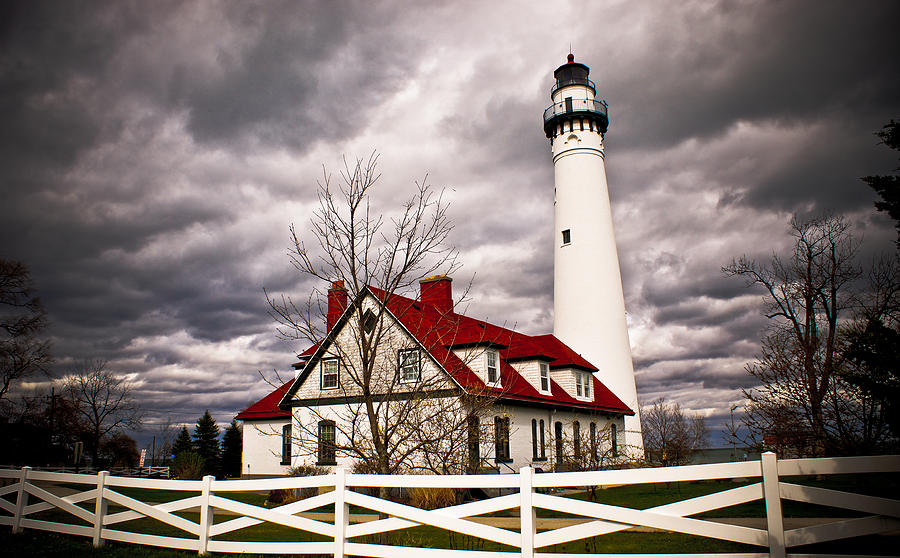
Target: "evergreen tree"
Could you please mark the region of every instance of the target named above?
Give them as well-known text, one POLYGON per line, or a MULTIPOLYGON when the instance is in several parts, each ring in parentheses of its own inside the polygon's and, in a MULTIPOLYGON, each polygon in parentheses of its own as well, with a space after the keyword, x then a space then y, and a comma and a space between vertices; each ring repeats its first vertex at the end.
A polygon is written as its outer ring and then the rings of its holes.
MULTIPOLYGON (((898 235, 896 248, 900 249, 900 176, 894 175, 876 175, 862 178, 862 180, 880 195, 881 201, 876 202, 875 206, 878 211, 887 213, 895 222, 898 235)), ((892 149, 900 151, 900 123, 892 120, 875 134, 881 139, 883 144, 892 149)))
POLYGON ((183 452, 193 451, 193 443, 189 432, 186 426, 183 426, 172 447, 172 453, 173 457, 183 452))
POLYGON ((199 418, 194 430, 193 439, 194 449, 204 460, 206 474, 217 475, 220 473, 221 460, 221 454, 219 442, 219 428, 216 422, 207 409, 203 416, 199 418))
POLYGON ((242 433, 240 427, 234 419, 225 431, 222 443, 222 471, 225 476, 234 477, 240 476, 242 464, 242 433))

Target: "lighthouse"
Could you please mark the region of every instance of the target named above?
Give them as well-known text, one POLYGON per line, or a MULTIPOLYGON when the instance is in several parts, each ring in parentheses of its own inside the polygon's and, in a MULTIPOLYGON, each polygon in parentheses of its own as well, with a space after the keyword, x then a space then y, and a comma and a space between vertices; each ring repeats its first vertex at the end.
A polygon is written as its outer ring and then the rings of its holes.
POLYGON ((596 98, 596 85, 589 79, 590 67, 574 61, 574 56, 569 53, 567 62, 554 70, 555 83, 551 90, 552 104, 543 112, 544 132, 550 141, 555 175, 554 225, 554 335, 598 368, 597 378, 636 413, 625 419, 625 444, 637 455, 643 455, 639 411, 627 326, 623 291, 606 176, 604 140, 609 123, 607 102, 596 98))

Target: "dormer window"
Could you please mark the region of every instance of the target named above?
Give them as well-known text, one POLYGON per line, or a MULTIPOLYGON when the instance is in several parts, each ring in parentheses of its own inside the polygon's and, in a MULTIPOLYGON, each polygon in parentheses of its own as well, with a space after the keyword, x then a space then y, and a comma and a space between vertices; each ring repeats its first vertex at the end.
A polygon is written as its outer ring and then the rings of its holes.
POLYGON ((550 393, 550 378, 549 365, 544 362, 539 363, 540 373, 540 388, 542 392, 546 393, 550 393))
POLYGON ((575 371, 576 389, 576 396, 580 398, 591 399, 591 393, 592 375, 590 372, 582 371, 575 371))
POLYGON ((499 359, 497 351, 488 351, 485 353, 486 359, 486 371, 487 383, 491 385, 497 385, 500 383, 499 364, 499 359))

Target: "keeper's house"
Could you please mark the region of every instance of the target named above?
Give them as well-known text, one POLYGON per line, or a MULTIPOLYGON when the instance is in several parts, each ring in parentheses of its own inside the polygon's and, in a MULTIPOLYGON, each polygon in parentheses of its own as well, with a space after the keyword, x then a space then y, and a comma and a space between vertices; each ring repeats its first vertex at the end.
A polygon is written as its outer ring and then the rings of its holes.
MULTIPOLYGON (((370 384, 396 401, 414 401, 417 410, 435 404, 460 424, 464 441, 456 446, 468 471, 513 472, 528 464, 543 470, 595 468, 616 459, 624 449, 624 417, 635 414, 594 375, 597 368, 551 334, 529 336, 454 312, 450 277, 440 276, 420 280, 420 295, 414 299, 366 287, 351 302, 341 282, 335 282, 329 291, 326 338, 300 355, 295 377, 236 416, 243 422, 243 476, 284 475, 292 465, 353 466, 358 460, 347 448, 366 441, 349 438, 365 436, 360 418, 359 343, 378 335, 379 343, 374 355, 379 380, 370 384), (473 401, 488 403, 460 422, 473 401)), ((440 457, 423 448, 411 461, 420 464, 440 457)), ((410 428, 439 427, 440 417, 432 416, 427 425, 417 424, 410 428)), ((406 415, 412 421, 418 416, 411 406, 406 415)))

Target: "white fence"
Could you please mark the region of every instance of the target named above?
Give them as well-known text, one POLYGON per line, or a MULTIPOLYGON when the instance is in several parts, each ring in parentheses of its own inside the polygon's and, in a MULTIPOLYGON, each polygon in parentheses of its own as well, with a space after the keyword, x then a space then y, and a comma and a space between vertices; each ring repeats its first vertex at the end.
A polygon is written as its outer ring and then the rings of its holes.
POLYGON ((340 557, 349 555, 400 558, 427 556, 469 558, 533 556, 560 558, 609 555, 542 552, 549 546, 639 527, 646 527, 753 545, 759 552, 691 555, 698 556, 784 557, 788 547, 900 530, 900 501, 782 482, 779 477, 790 476, 900 472, 900 456, 777 460, 773 453, 765 453, 761 461, 648 469, 536 474, 527 467, 512 475, 429 476, 409 475, 387 476, 347 474, 342 468, 328 476, 224 481, 206 477, 201 481, 186 481, 114 477, 105 472, 89 475, 22 470, 0 470, 0 478, 9 484, 0 489, 0 524, 11 526, 14 533, 29 528, 91 537, 96 547, 109 540, 208 552, 317 554, 340 557), (556 488, 674 482, 734 478, 760 479, 756 483, 643 510, 589 502, 545 493, 556 488), (483 488, 512 493, 430 511, 362 494, 358 490, 368 487, 483 488), (366 536, 409 529, 423 524, 508 546, 510 551, 434 549, 359 542, 366 536), (851 519, 835 519, 823 524, 785 530, 781 504, 783 499, 853 510, 867 515, 851 519), (766 530, 688 516, 757 500, 765 501, 766 530), (295 502, 268 509, 227 498, 230 493, 323 487, 332 490, 295 502), (266 522, 321 536, 322 542, 252 541, 229 540, 229 534, 266 522), (189 497, 164 503, 142 502, 118 491, 125 487, 195 492, 189 497), (179 538, 117 529, 118 525, 146 516, 184 532, 179 538), (580 516, 584 522, 539 531, 538 508, 580 516), (517 530, 499 527, 473 517, 505 510, 518 510, 517 530), (362 522, 351 522, 350 505, 367 509, 386 517, 362 522), (35 515, 55 508, 67 513, 68 522, 39 519, 35 515), (199 510, 197 523, 174 513, 199 510), (318 514, 303 513, 333 504, 334 513, 318 514), (69 495, 54 494, 52 485, 69 487, 69 495), (111 514, 110 504, 122 509, 111 514))

